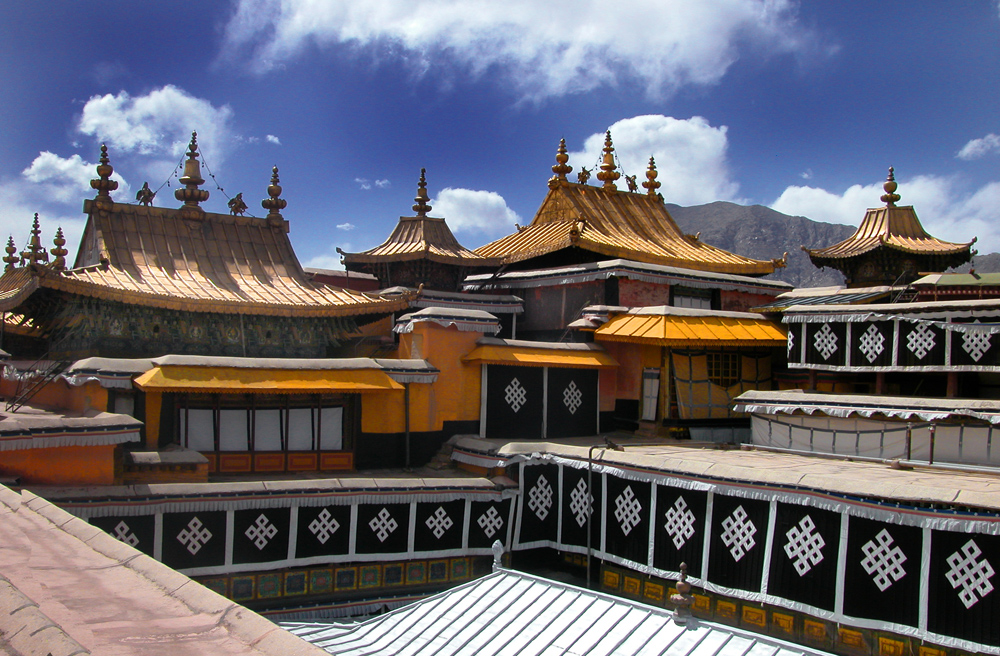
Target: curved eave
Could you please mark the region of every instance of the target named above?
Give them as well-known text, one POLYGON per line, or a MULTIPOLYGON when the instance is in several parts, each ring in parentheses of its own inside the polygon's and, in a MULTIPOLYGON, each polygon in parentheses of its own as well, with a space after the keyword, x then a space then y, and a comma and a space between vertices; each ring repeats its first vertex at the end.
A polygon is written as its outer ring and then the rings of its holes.
POLYGON ((965 244, 956 244, 935 239, 927 240, 899 240, 894 238, 886 241, 878 240, 869 240, 850 243, 845 242, 823 249, 804 249, 808 256, 813 259, 826 260, 843 260, 867 254, 881 247, 917 256, 932 257, 938 256, 943 257, 970 254, 971 248, 975 240, 965 244))
POLYGON ((410 292, 393 299, 375 299, 359 294, 351 295, 365 299, 359 302, 332 303, 311 305, 268 303, 252 301, 234 301, 219 299, 200 299, 122 289, 69 278, 56 274, 51 274, 37 279, 38 286, 67 293, 121 303, 172 310, 227 314, 245 314, 296 317, 321 317, 354 316, 378 313, 390 313, 407 309, 411 300, 417 297, 417 292, 410 292))
POLYGON ((713 347, 755 347, 760 348, 783 347, 787 345, 787 339, 684 339, 607 335, 596 333, 597 341, 617 342, 679 348, 688 347, 692 348, 713 347))
POLYGON ((470 256, 449 254, 436 252, 429 248, 408 250, 404 252, 382 253, 372 252, 344 254, 343 259, 345 264, 380 264, 398 262, 406 262, 424 259, 443 264, 468 267, 477 267, 486 268, 499 267, 503 262, 503 258, 497 257, 492 258, 479 256, 470 251, 470 256))

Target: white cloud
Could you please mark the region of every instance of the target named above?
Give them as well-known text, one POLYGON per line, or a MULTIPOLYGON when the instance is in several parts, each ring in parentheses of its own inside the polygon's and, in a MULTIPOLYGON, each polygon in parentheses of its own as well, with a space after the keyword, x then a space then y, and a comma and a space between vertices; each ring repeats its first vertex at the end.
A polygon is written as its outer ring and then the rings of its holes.
POLYGON ((362 178, 355 178, 354 182, 358 184, 361 190, 371 190, 371 184, 368 179, 362 178))
POLYGON ((992 152, 1000 152, 1000 135, 990 133, 984 137, 971 140, 956 154, 957 158, 965 160, 971 160, 980 158, 992 152))
POLYGON ((447 62, 475 77, 494 67, 502 72, 523 97, 537 99, 590 90, 603 85, 616 86, 622 79, 636 80, 654 97, 688 84, 714 84, 743 53, 760 54, 817 51, 825 47, 821 39, 796 21, 797 3, 792 0, 625 0, 610 11, 605 1, 581 0, 570 5, 523 0, 384 0, 377 2, 294 0, 240 0, 226 30, 226 42, 221 50, 234 61, 250 60, 258 71, 275 69, 314 45, 346 44, 376 60, 389 58, 409 64, 418 75, 433 71, 438 78, 447 77, 447 62))
MULTIPOLYGON (((344 270, 345 268, 341 260, 341 256, 336 250, 337 246, 331 246, 327 252, 311 257, 302 264, 306 267, 333 270, 344 270)), ((353 245, 349 242, 344 242, 338 246, 344 251, 348 253, 353 252, 353 245)))
POLYGON ((266 140, 270 143, 277 145, 282 145, 280 140, 279 139, 279 138, 274 135, 270 134, 266 135, 266 140))
MULTIPOLYGON (((38 212, 42 245, 49 250, 53 247, 52 241, 58 228, 62 227, 67 242, 65 246, 69 252, 67 259, 70 265, 75 257, 78 243, 82 235, 86 219, 76 205, 74 213, 69 213, 65 210, 48 203, 45 197, 46 190, 41 185, 28 185, 22 180, 7 180, 0 182, 0 203, 4 208, 4 212, 0 214, 0 250, 6 246, 8 237, 12 236, 19 253, 24 249, 28 242, 34 214, 38 212)), ((81 196, 77 196, 76 200, 79 204, 81 196)))
POLYGON ((808 180, 812 179, 814 174, 813 173, 812 169, 810 168, 800 174, 800 177, 806 180, 808 180))
POLYGON ((123 90, 116 95, 93 96, 85 104, 77 126, 78 131, 104 142, 114 149, 131 153, 179 158, 189 143, 192 131, 198 131, 199 149, 208 155, 213 166, 224 159, 235 142, 230 123, 234 114, 229 106, 215 107, 209 101, 195 97, 172 85, 167 85, 143 96, 133 97, 123 90))
MULTIPOLYGON (((958 178, 929 175, 923 175, 908 179, 896 178, 901 199, 897 204, 913 206, 924 228, 934 236, 947 241, 964 243, 978 236, 977 249, 984 254, 1000 250, 1000 224, 996 220, 996 207, 1000 206, 1000 182, 991 182, 970 194, 958 178)), ((863 185, 855 184, 840 194, 813 187, 790 186, 770 206, 775 210, 791 215, 801 215, 816 221, 846 224, 857 226, 864 217, 866 209, 883 205, 880 197, 883 193, 882 184, 863 185)))
POLYGON ((348 222, 340 224, 337 224, 336 227, 341 230, 348 231, 355 229, 356 226, 348 222))
POLYGON ((507 206, 503 197, 495 192, 457 188, 445 188, 440 191, 437 197, 431 200, 432 210, 431 215, 445 218, 448 225, 453 232, 477 232, 500 236, 512 232, 515 223, 522 222, 519 216, 507 206))
MULTIPOLYGON (((85 162, 77 153, 65 159, 48 151, 42 151, 22 174, 27 181, 41 186, 41 193, 47 200, 77 205, 83 197, 95 193, 90 186, 90 180, 98 177, 96 171, 96 164, 85 162)), ((128 183, 115 171, 111 177, 120 184, 117 190, 111 194, 117 201, 127 201, 130 190, 128 183)))
MULTIPOLYGON (((727 163, 727 126, 712 127, 705 118, 696 116, 689 119, 681 119, 660 115, 646 115, 620 120, 609 127, 620 165, 621 179, 616 183, 619 189, 627 189, 624 175, 635 175, 641 193, 650 155, 654 157, 661 184, 659 191, 667 202, 683 205, 691 205, 723 200, 735 200, 740 186, 731 179, 727 163)), ((573 182, 583 166, 592 171, 591 184, 598 184, 596 178, 606 135, 602 132, 591 135, 585 140, 583 151, 570 153, 569 164, 575 168, 569 177, 573 182)))
POLYGON ((390 181, 387 179, 378 179, 380 180, 375 180, 374 184, 379 188, 388 188, 390 185, 390 181))

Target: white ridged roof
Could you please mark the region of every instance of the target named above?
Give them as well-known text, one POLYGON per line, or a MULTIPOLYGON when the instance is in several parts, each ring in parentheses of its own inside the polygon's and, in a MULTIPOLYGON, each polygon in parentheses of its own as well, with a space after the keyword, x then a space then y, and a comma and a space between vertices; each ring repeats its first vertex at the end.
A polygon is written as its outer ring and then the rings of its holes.
POLYGON ((733 656, 782 656, 827 654, 743 630, 689 618, 687 624, 678 624, 670 611, 503 568, 487 576, 359 624, 280 623, 282 627, 334 655, 464 655, 468 654, 520 656, 566 654, 608 655, 733 656))

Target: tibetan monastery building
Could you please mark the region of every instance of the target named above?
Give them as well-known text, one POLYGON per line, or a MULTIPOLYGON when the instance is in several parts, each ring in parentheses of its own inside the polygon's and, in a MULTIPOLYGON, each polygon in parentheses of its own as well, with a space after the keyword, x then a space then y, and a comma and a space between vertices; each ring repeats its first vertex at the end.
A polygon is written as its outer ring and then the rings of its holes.
POLYGON ((300 267, 288 237, 289 225, 280 212, 286 207, 275 166, 263 208, 269 211, 264 218, 248 217, 237 203, 231 216, 206 212, 198 205, 209 197, 200 172, 196 135, 192 138, 176 198, 184 203, 179 209, 151 207, 152 192, 145 193, 137 204, 115 203, 109 193, 117 188, 105 146, 92 185, 98 195, 83 203, 87 221, 75 264, 67 266, 65 241, 60 230, 50 252, 42 246, 36 217, 29 246, 18 256, 12 239, 8 241, 5 271, 0 279, 0 311, 7 312, 5 347, 22 357, 41 356, 64 361, 91 356, 143 358, 174 354, 256 357, 330 357, 342 339, 363 324, 408 307, 408 296, 389 299, 318 283, 300 267))
POLYGON ((921 224, 912 206, 896 206, 901 197, 896 192, 897 184, 894 178, 894 169, 890 167, 887 179, 883 186, 886 193, 880 197, 886 206, 869 209, 855 233, 847 239, 829 247, 813 249, 802 247, 815 266, 834 268, 844 274, 848 288, 911 283, 918 278, 920 272, 941 272, 969 261, 973 253, 971 249, 976 239, 966 243, 950 243, 929 235, 921 224))

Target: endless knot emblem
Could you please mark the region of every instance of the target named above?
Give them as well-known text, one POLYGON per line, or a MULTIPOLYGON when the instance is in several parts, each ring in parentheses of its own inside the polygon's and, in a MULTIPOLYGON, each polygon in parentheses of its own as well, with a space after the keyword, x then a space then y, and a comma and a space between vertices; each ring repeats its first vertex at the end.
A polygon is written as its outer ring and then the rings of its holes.
POLYGON ((676 549, 681 549, 688 539, 695 535, 695 531, 694 526, 696 519, 695 515, 689 508, 683 497, 679 496, 672 507, 665 513, 666 523, 663 527, 671 538, 676 549))
POLYGON ((542 475, 528 493, 529 499, 528 507, 535 513, 539 520, 544 521, 553 503, 553 490, 546 478, 542 475))
POLYGON ((838 349, 837 343, 838 339, 831 328, 829 324, 823 324, 822 328, 815 334, 814 342, 814 346, 823 358, 825 360, 829 359, 838 349))
POLYGON ((517 378, 514 378, 505 389, 505 400, 516 414, 521 407, 526 404, 527 397, 527 393, 525 389, 521 384, 517 378))
POLYGON ((491 538, 503 527, 503 520, 499 513, 494 506, 490 506, 487 511, 478 518, 477 522, 482 529, 487 538, 491 538))
POLYGON ((962 348, 972 357, 974 361, 978 362, 981 358, 989 349, 991 345, 991 335, 987 333, 977 332, 968 332, 963 334, 963 339, 962 348))
POLYGON ((935 347, 935 336, 933 331, 927 324, 921 323, 915 329, 908 333, 907 340, 907 347, 918 359, 922 359, 935 347))
POLYGON ((725 546, 730 548, 730 552, 735 561, 741 560, 756 544, 753 537, 757 531, 756 526, 749 520, 746 512, 741 505, 726 519, 722 523, 723 530, 721 538, 725 546))
POLYGON ((177 535, 177 540, 183 544, 193 556, 213 537, 211 532, 206 528, 204 528, 202 522, 195 516, 188 524, 186 528, 177 535))
POLYGON ((868 329, 860 338, 859 348, 871 364, 883 351, 884 349, 885 338, 875 325, 871 324, 868 329))
POLYGON ((961 549, 948 557, 946 561, 950 567, 945 576, 953 588, 962 588, 958 596, 968 610, 977 603, 980 598, 984 598, 995 589, 989 580, 995 573, 994 569, 986 558, 979 560, 982 552, 974 540, 970 539, 961 549))
POLYGON ((309 524, 308 528, 314 535, 321 544, 325 544, 329 539, 339 528, 339 523, 325 507, 317 517, 309 524))
POLYGON ((582 402, 583 395, 581 390, 576 386, 575 381, 571 381, 564 391, 563 396, 564 403, 571 414, 575 414, 576 410, 582 405, 583 401, 582 402))
POLYGON ((588 517, 593 511, 593 507, 594 497, 588 491, 587 483, 581 478, 570 494, 570 509, 579 527, 583 527, 587 521, 588 517))
POLYGON ((384 542, 389 536, 393 532, 398 528, 398 524, 394 518, 392 518, 387 508, 383 507, 377 515, 369 523, 369 527, 376 535, 380 542, 384 542))
POLYGON ((640 523, 642 506, 635 496, 631 486, 627 486, 623 492, 615 499, 616 509, 614 514, 620 525, 623 532, 626 536, 640 523))
POLYGON ((116 526, 114 530, 114 537, 120 541, 134 547, 138 545, 139 540, 124 521, 120 521, 116 526))
POLYGON ((882 529, 874 538, 862 546, 865 556, 860 563, 868 575, 873 575, 873 583, 883 592, 889 588, 893 583, 902 579, 907 573, 901 565, 908 559, 899 547, 893 545, 893 538, 886 529, 882 529))
POLYGON ((794 348, 795 339, 794 338, 794 332, 790 330, 787 335, 787 353, 790 357, 794 348))
POLYGON ((246 530, 245 535, 254 543, 258 550, 262 550, 274 536, 278 533, 278 529, 269 520, 264 514, 260 514, 252 526, 246 530))
POLYGON ((789 559, 793 560, 794 566, 799 576, 803 576, 824 559, 822 550, 825 545, 825 541, 821 535, 815 531, 815 525, 810 516, 806 515, 800 521, 797 526, 794 526, 785 533, 788 541, 784 547, 785 552, 789 559))
POLYGON ((440 539, 453 524, 453 520, 448 515, 442 506, 439 506, 437 510, 425 522, 427 526, 432 532, 436 538, 440 539))

